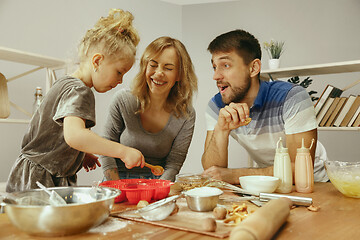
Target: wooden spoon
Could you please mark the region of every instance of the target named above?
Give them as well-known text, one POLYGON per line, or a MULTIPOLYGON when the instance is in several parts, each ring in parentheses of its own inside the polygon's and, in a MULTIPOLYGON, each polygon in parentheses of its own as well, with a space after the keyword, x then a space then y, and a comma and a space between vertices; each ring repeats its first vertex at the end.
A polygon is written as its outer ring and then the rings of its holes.
POLYGON ((146 163, 145 162, 145 166, 151 169, 151 171, 154 175, 159 176, 163 174, 164 172, 164 168, 160 166, 156 165, 156 166, 146 163))

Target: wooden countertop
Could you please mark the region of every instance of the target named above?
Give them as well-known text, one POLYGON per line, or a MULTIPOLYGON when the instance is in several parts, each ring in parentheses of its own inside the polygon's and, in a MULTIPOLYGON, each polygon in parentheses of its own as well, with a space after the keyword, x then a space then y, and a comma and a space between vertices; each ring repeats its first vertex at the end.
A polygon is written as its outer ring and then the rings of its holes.
MULTIPOLYGON (((292 191, 291 195, 309 197, 313 198, 314 205, 320 207, 319 212, 312 212, 303 207, 298 207, 291 210, 288 220, 275 235, 273 239, 315 239, 319 240, 340 239, 357 239, 360 233, 358 226, 360 222, 360 199, 350 198, 344 196, 334 188, 331 183, 316 183, 313 194, 300 194, 292 191)), ((155 226, 151 224, 135 222, 118 218, 114 218, 114 220, 123 222, 126 226, 116 231, 102 233, 98 232, 92 233, 88 232, 76 235, 50 239, 72 239, 76 240, 81 239, 97 240, 108 239, 120 239, 129 240, 133 239, 164 240, 172 239, 193 240, 213 240, 217 238, 195 233, 155 226)), ((45 238, 30 236, 19 230, 11 224, 6 214, 0 214, 0 239, 10 240, 23 239, 43 239, 45 238)), ((125 203, 115 204, 113 211, 117 211, 135 207, 125 203)))

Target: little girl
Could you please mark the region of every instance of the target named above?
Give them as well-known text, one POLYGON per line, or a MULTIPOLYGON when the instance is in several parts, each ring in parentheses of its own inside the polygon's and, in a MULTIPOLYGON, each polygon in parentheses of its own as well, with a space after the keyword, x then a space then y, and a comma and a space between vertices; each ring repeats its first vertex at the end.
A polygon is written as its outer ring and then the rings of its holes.
POLYGON ((101 18, 92 29, 88 30, 79 47, 80 66, 72 75, 57 80, 45 97, 41 105, 32 118, 28 133, 24 136, 21 153, 13 166, 8 179, 6 192, 20 191, 37 188, 36 180, 48 187, 59 186, 71 186, 76 185, 76 174, 83 166, 87 172, 101 165, 94 154, 104 155, 121 159, 129 169, 138 166, 143 167, 145 162, 141 152, 133 148, 102 138, 89 129, 95 125, 95 100, 92 87, 98 92, 103 93, 108 91, 122 83, 124 74, 129 71, 135 61, 136 47, 139 41, 139 36, 136 30, 132 25, 133 15, 122 10, 111 9, 107 18, 101 18))

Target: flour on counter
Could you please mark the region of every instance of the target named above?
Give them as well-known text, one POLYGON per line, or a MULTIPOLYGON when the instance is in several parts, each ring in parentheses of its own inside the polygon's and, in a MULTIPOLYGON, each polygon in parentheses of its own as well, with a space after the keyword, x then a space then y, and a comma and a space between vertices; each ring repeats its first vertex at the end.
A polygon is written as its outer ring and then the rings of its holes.
POLYGON ((103 233, 105 234, 109 232, 113 232, 121 229, 126 227, 127 225, 127 221, 125 221, 115 218, 108 218, 107 220, 100 225, 89 230, 90 233, 103 233))

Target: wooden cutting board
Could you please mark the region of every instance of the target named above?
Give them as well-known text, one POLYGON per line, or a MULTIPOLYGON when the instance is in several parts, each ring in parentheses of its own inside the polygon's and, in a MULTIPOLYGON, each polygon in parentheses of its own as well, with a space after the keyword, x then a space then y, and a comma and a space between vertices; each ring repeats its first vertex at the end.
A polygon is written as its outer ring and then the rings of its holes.
POLYGON ((7 81, 4 75, 0 73, 0 118, 7 118, 10 114, 10 104, 9 100, 8 95, 7 81))
MULTIPOLYGON (((112 216, 134 221, 140 222, 147 223, 158 226, 165 227, 191 232, 197 233, 219 238, 224 238, 229 237, 231 230, 235 227, 224 224, 222 220, 216 220, 217 224, 217 228, 215 232, 208 232, 203 230, 201 224, 203 218, 213 217, 212 211, 208 212, 199 212, 191 211, 187 206, 186 200, 183 198, 177 199, 177 205, 179 206, 179 210, 177 214, 170 216, 164 220, 160 221, 150 221, 143 219, 140 215, 136 214, 134 210, 113 213, 112 216)), ((219 205, 220 204, 224 206, 229 209, 232 207, 232 203, 228 201, 229 202, 220 201, 219 205)), ((258 208, 245 201, 249 208, 258 208)), ((243 203, 237 203, 238 205, 243 203)))

